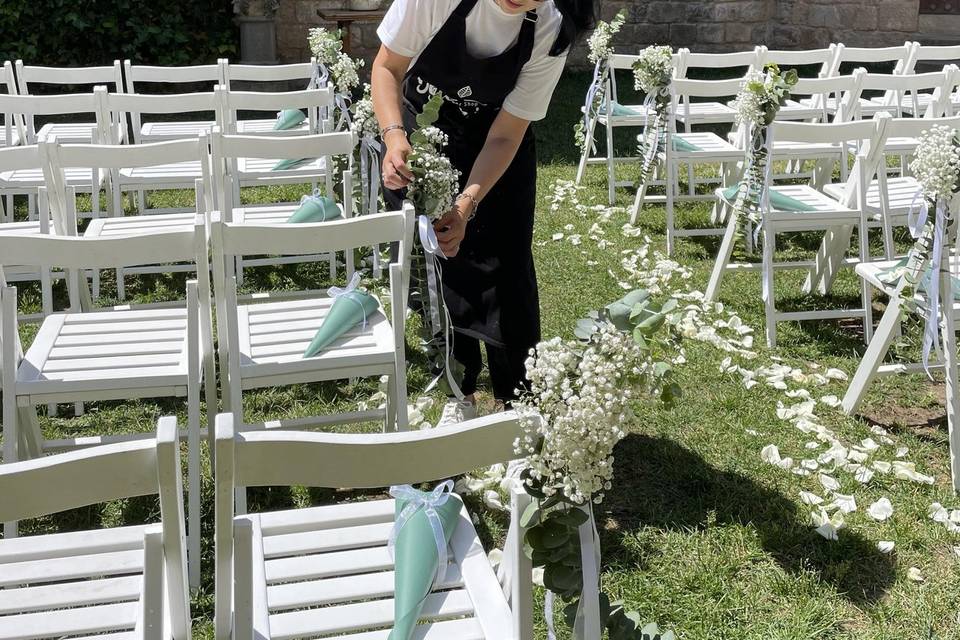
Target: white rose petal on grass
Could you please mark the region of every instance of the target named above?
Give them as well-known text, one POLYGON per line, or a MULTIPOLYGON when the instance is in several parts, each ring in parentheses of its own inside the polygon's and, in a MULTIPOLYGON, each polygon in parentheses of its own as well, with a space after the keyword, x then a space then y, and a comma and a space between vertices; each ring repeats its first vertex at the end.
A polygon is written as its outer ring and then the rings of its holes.
POLYGON ((565 234, 561 233, 556 233, 552 235, 551 239, 555 241, 558 241, 563 239, 565 234))
POLYGON ((960 546, 954 546, 953 549, 954 554, 960 557, 960 546))
POLYGON ((857 510, 857 507, 855 499, 853 495, 835 493, 834 495, 834 499, 833 503, 838 509, 844 513, 851 513, 857 510))
POLYGON ((801 500, 804 504, 811 505, 818 505, 824 502, 823 498, 811 492, 805 491, 801 491, 799 495, 801 500))
POLYGON ((816 449, 820 447, 821 443, 814 441, 810 441, 804 444, 805 448, 809 450, 816 449))
POLYGON ((825 405, 831 407, 837 407, 842 404, 840 400, 837 396, 833 395, 827 395, 820 398, 820 402, 825 405))
POLYGON ((760 455, 761 460, 770 464, 779 464, 782 459, 777 446, 773 444, 769 444, 762 448, 760 455))
POLYGON ((908 579, 915 582, 924 582, 925 578, 921 572, 917 567, 909 567, 907 574, 908 579))
POLYGON ((843 528, 845 524, 842 512, 839 511, 832 516, 822 509, 818 512, 811 512, 811 518, 812 524, 816 527, 815 531, 824 538, 830 541, 834 541, 838 540, 838 531, 843 528))
POLYGON ((871 504, 866 513, 873 519, 877 521, 883 521, 891 517, 893 513, 893 507, 889 499, 885 497, 883 497, 871 504))
POLYGON ((841 370, 836 368, 830 368, 824 373, 825 377, 832 380, 845 381, 848 379, 847 374, 841 370))
POLYGON ((860 445, 854 447, 865 452, 871 452, 876 451, 881 446, 871 438, 867 438, 861 441, 860 445))
POLYGON ((829 475, 821 473, 818 477, 820 483, 826 491, 837 491, 840 487, 840 483, 836 479, 829 475))
POLYGON ((928 511, 928 517, 935 522, 941 523, 945 523, 949 521, 950 513, 938 502, 933 502, 928 511))
POLYGON ((915 468, 915 464, 901 461, 896 461, 892 463, 892 468, 895 478, 902 480, 912 481, 924 484, 933 484, 935 479, 931 476, 917 472, 915 468))
POLYGON ((489 509, 501 511, 507 511, 503 504, 498 493, 492 490, 486 490, 483 495, 483 502, 489 509))
POLYGON ((805 399, 810 398, 810 393, 808 390, 800 388, 795 390, 787 391, 785 395, 789 398, 803 398, 805 399))
POLYGON ((909 448, 907 447, 900 447, 896 450, 895 457, 898 458, 904 458, 909 452, 909 448))
POLYGON ((861 467, 857 469, 854 475, 855 479, 862 484, 866 484, 870 482, 873 477, 875 472, 865 467, 861 467))
POLYGON ((883 461, 874 461, 872 464, 874 470, 882 474, 890 474, 892 467, 891 463, 883 461))
POLYGON ((895 541, 886 541, 882 540, 877 542, 877 547, 880 552, 886 554, 890 554, 894 549, 895 545, 895 541))
POLYGON ((544 586, 543 582, 544 572, 544 568, 535 568, 532 570, 531 579, 533 584, 542 587, 544 586))

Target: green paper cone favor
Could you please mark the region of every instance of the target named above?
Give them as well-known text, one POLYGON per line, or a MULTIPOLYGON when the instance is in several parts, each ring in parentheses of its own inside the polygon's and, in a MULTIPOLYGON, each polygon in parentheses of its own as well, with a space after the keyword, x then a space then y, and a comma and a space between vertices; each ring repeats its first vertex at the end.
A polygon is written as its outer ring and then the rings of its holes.
POLYGON ((396 498, 396 521, 391 535, 389 547, 393 555, 395 567, 395 605, 394 626, 387 640, 410 640, 416 627, 426 599, 433 587, 446 574, 448 545, 457 525, 462 502, 458 496, 452 493, 453 482, 448 480, 429 492, 419 491, 408 485, 391 487, 390 495, 396 498))
POLYGON ((359 273, 355 273, 353 278, 347 288, 331 287, 327 292, 335 300, 323 322, 304 354, 305 358, 313 357, 324 350, 337 339, 359 324, 365 324, 368 317, 379 308, 379 302, 369 293, 356 288, 360 280, 359 273))
POLYGON ((310 223, 323 222, 338 219, 342 217, 342 213, 335 200, 321 194, 319 190, 315 190, 312 195, 304 195, 301 199, 300 205, 286 222, 291 223, 310 223))
MULTIPOLYGON (((815 211, 815 208, 803 202, 771 189, 770 192, 770 203, 773 210, 791 212, 806 212, 815 211)), ((724 190, 723 195, 725 199, 731 202, 736 198, 739 185, 735 185, 724 190)))
POLYGON ((315 158, 303 158, 299 159, 284 159, 277 162, 271 169, 271 171, 277 171, 292 170, 300 167, 313 161, 315 158))
POLYGON ((276 121, 273 127, 273 131, 282 131, 296 128, 306 119, 306 115, 300 109, 287 109, 278 112, 276 121))

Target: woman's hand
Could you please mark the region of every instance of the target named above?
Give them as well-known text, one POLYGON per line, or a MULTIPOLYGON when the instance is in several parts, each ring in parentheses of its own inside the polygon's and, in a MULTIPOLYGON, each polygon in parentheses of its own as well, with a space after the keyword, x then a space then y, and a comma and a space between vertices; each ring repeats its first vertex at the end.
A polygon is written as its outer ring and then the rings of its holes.
POLYGON ((386 150, 383 161, 382 171, 384 186, 388 189, 395 190, 407 187, 412 181, 414 176, 407 165, 407 161, 412 149, 405 132, 401 129, 390 130, 386 135, 386 150))
POLYGON ((433 224, 441 250, 446 257, 453 257, 457 255, 465 235, 469 214, 463 209, 463 205, 458 202, 442 217, 433 224))

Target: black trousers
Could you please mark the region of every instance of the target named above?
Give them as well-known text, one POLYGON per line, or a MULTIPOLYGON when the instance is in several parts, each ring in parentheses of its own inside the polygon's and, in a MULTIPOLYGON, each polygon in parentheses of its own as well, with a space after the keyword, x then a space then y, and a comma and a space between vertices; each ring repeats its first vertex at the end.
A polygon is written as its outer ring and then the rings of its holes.
MULTIPOLYGON (((529 348, 496 347, 484 341, 494 398, 508 405, 517 398, 517 391, 527 388, 525 369, 525 361, 528 356, 529 348)), ((473 394, 477 389, 477 382, 483 367, 483 363, 479 339, 457 332, 454 337, 453 354, 457 361, 465 367, 461 389, 464 395, 473 394)))

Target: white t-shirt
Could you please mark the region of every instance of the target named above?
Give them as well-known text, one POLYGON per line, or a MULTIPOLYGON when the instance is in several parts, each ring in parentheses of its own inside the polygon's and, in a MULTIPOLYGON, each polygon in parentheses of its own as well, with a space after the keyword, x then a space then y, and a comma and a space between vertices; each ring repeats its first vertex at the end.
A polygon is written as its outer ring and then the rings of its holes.
MULTIPOLYGON (((523 68, 514 89, 506 97, 503 108, 513 115, 529 121, 542 120, 546 115, 549 103, 564 66, 567 53, 552 58, 549 54, 560 28, 562 17, 552 0, 548 0, 538 7, 534 47, 530 59, 523 68)), ((400 55, 413 58, 412 64, 453 13, 460 0, 394 0, 377 31, 382 43, 392 51, 400 55)), ((466 43, 468 54, 478 58, 492 57, 505 51, 517 41, 525 14, 511 14, 502 10, 495 0, 479 0, 466 19, 466 43)))

